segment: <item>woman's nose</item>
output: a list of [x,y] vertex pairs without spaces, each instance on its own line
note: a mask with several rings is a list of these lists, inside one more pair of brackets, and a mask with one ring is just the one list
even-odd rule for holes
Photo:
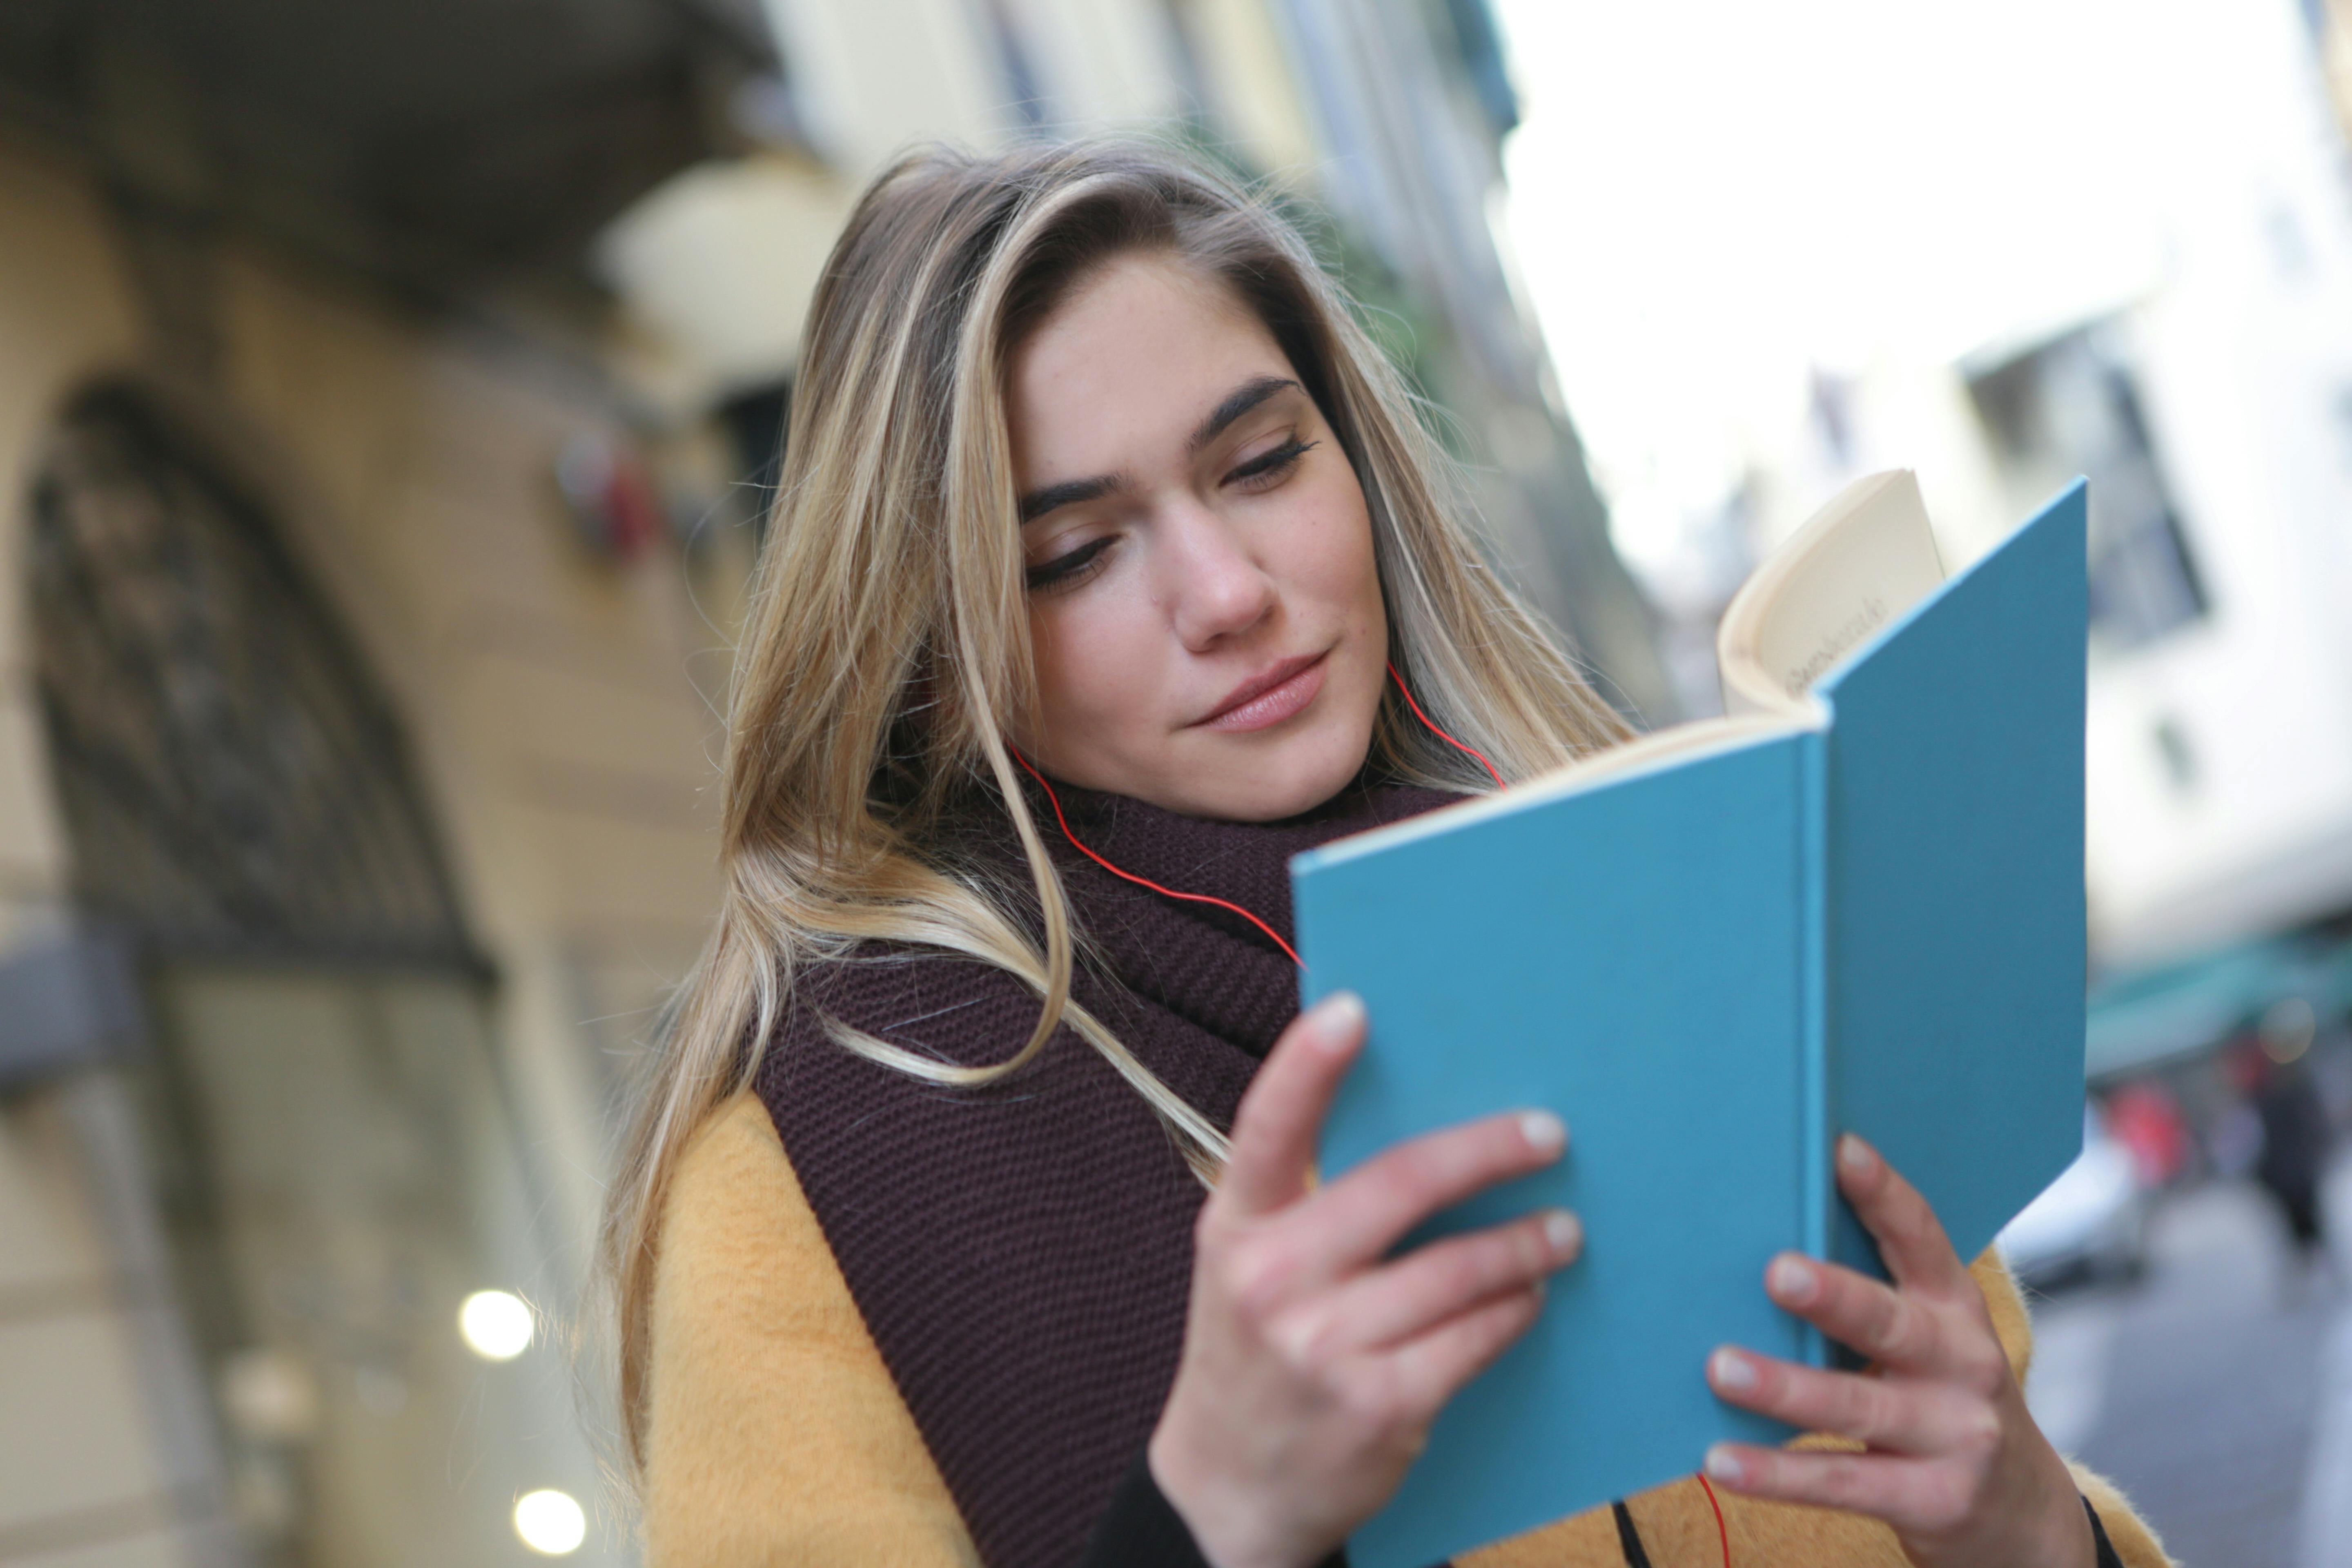
[[1171,546],[1165,566],[1171,579],[1163,590],[1163,601],[1171,606],[1175,628],[1185,647],[1201,651],[1223,638],[1251,629],[1271,611],[1278,596],[1276,584],[1226,523],[1208,509],[1193,507],[1165,521],[1162,535]]

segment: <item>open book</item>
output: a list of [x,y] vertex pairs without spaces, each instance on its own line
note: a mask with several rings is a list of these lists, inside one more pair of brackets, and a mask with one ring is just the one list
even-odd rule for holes
[[1300,855],[1291,867],[1307,998],[1352,988],[1369,1004],[1372,1037],[1328,1122],[1322,1169],[1333,1174],[1411,1134],[1510,1107],[1547,1105],[1572,1130],[1561,1165],[1465,1205],[1429,1228],[1435,1235],[1558,1203],[1580,1213],[1588,1242],[1528,1334],[1449,1406],[1396,1499],[1349,1545],[1356,1568],[1412,1568],[1692,1471],[1713,1439],[1778,1440],[1785,1432],[1715,1400],[1702,1377],[1705,1355],[1723,1342],[1823,1365],[1833,1350],[1762,1294],[1764,1263],[1784,1247],[1876,1269],[1875,1249],[1833,1190],[1831,1144],[1846,1129],[1867,1136],[1930,1200],[1965,1258],[1981,1249],[2079,1151],[2084,1034],[2083,742],[2085,627],[2084,493],[2080,481],[1969,570],[1946,582],[1915,480],[1899,472],[1857,480],[1759,568],[1726,612],[1717,643],[1727,715],[1653,734],[1514,788]]

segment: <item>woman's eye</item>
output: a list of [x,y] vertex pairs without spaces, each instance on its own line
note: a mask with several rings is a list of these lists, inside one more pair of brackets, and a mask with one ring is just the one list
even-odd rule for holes
[[1116,537],[1105,534],[1049,561],[1028,567],[1025,584],[1032,590],[1073,585],[1088,574]]
[[1294,468],[1301,457],[1318,443],[1314,441],[1301,441],[1293,436],[1271,448],[1240,464],[1225,477],[1225,483],[1255,484],[1260,487],[1277,481]]

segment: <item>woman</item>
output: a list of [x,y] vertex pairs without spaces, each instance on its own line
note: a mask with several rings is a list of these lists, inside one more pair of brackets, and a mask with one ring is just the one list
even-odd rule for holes
[[[1559,764],[1624,733],[1527,614],[1480,565],[1408,396],[1295,235],[1261,204],[1164,152],[1103,146],[905,162],[861,201],[814,301],[778,507],[739,664],[725,772],[725,907],[657,1060],[607,1226],[621,1328],[621,1387],[653,1563],[1314,1564],[1394,1489],[1438,1409],[1533,1321],[1547,1275],[1574,1261],[1578,1225],[1559,1212],[1388,1258],[1425,1215],[1559,1157],[1567,1131],[1547,1112],[1502,1115],[1414,1141],[1320,1188],[1308,1169],[1316,1129],[1365,1026],[1348,997],[1297,1017],[1284,864],[1291,852]],[[1916,1195],[1863,1146],[1846,1145],[1841,1180],[1884,1247],[1899,1288],[1785,1257],[1768,1274],[1774,1300],[1880,1363],[1866,1379],[1722,1350],[1706,1371],[1723,1398],[1850,1441],[1827,1453],[1721,1447],[1694,1479],[1471,1556],[1471,1563],[1677,1562],[2064,1565],[2165,1558],[2113,1490],[2067,1470],[2023,1409],[2023,1310],[1997,1262],[1964,1268]]]

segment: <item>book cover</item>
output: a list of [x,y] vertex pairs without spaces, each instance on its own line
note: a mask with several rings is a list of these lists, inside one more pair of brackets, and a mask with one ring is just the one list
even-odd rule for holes
[[1786,1247],[1875,1268],[1875,1251],[1832,1191],[1829,1148],[1845,1129],[1867,1136],[1925,1193],[1969,1258],[2072,1160],[2080,1143],[2083,1033],[2082,748],[2085,605],[2084,488],[2078,483],[1968,571],[1896,606],[1853,565],[1893,534],[1838,522],[1800,538],[1813,556],[1759,571],[1847,646],[1831,657],[1788,654],[1785,701],[1761,692],[1762,714],[1655,736],[1612,765],[1589,766],[1302,855],[1291,868],[1307,1000],[1354,989],[1370,1007],[1371,1038],[1335,1104],[1321,1150],[1327,1176],[1419,1132],[1509,1108],[1548,1106],[1571,1128],[1562,1163],[1448,1212],[1412,1241],[1557,1204],[1579,1212],[1588,1239],[1526,1337],[1450,1404],[1395,1500],[1349,1543],[1356,1568],[1414,1568],[1693,1471],[1715,1439],[1780,1440],[1789,1433],[1713,1398],[1702,1366],[1720,1342],[1823,1365],[1832,1349],[1763,1296],[1764,1264]]

